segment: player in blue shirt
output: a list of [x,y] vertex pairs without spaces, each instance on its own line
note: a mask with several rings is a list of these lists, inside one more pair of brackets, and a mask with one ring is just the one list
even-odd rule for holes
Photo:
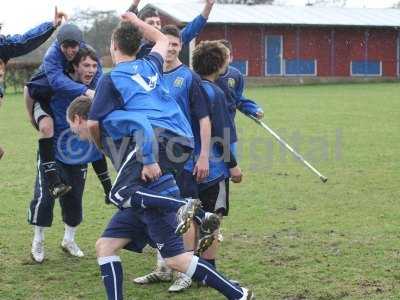
[[[221,143],[212,143],[210,163],[210,176],[198,185],[199,195],[203,209],[209,212],[217,213],[221,218],[228,215],[229,209],[229,178],[235,183],[240,183],[242,179],[242,175],[241,170],[237,164],[233,146],[236,141],[235,127],[229,113],[225,93],[216,85],[216,81],[226,68],[229,62],[229,53],[227,48],[222,44],[217,41],[206,41],[199,44],[193,52],[193,69],[203,78],[203,86],[205,94],[210,106],[212,126],[212,134],[213,138],[220,138]],[[208,250],[203,253],[202,257],[215,267],[215,262],[219,241],[215,240],[213,244]]]
[[[66,15],[62,12],[58,12],[56,8],[53,22],[46,22],[30,30],[22,35],[18,35],[8,36],[0,35],[0,107],[4,97],[4,82],[7,62],[12,58],[24,55],[32,51],[37,48],[46,41],[60,24],[62,20]],[[4,153],[3,149],[0,146],[0,160]],[[1,23],[0,28],[1,30]]]
[[[206,3],[202,13],[184,27],[181,32],[181,38],[183,46],[188,45],[192,40],[198,36],[203,29],[211,12],[213,6],[216,0],[206,0]],[[161,19],[158,13],[158,11],[152,8],[146,8],[138,13],[138,17],[146,23],[150,25],[159,30],[161,30],[162,26]],[[150,53],[154,43],[146,41],[142,43],[140,48],[136,56],[137,58],[141,58],[145,56]],[[140,0],[135,0],[131,8],[133,8],[139,4]]]
[[[208,104],[203,94],[201,86],[201,78],[179,60],[179,56],[182,46],[180,30],[175,25],[166,25],[160,31],[165,34],[169,41],[168,51],[165,59],[163,80],[169,88],[169,93],[177,102],[185,116],[191,125],[194,137],[196,153],[199,157],[189,159],[196,161],[189,174],[195,176],[196,181],[200,182],[208,176],[209,161],[209,149],[211,132],[211,128]],[[172,270],[168,268],[160,255],[157,255],[157,268],[152,272],[144,276],[136,278],[134,282],[140,284],[147,284],[162,281],[171,281],[173,276]],[[176,280],[169,289],[170,292],[178,292],[189,287],[192,280],[183,273],[179,273]],[[183,177],[186,172],[182,172],[176,178],[182,197],[198,198],[197,189],[187,189],[182,185],[184,184]],[[188,248],[194,248],[188,244]]]
[[[60,204],[62,212],[63,221],[65,224],[65,234],[61,245],[64,250],[75,256],[82,257],[83,253],[75,243],[74,238],[76,227],[82,222],[82,199],[87,169],[87,163],[102,160],[103,156],[94,145],[88,142],[80,140],[69,130],[69,126],[66,119],[66,110],[73,99],[68,95],[63,92],[55,91],[50,103],[53,114],[55,129],[54,137],[56,166],[61,176],[72,188],[71,190],[60,198]],[[34,197],[30,204],[28,222],[34,226],[34,236],[32,244],[32,257],[36,262],[41,263],[44,259],[44,228],[52,226],[54,199],[50,194],[47,187],[48,183],[43,176],[46,171],[38,155],[38,173],[35,186]],[[72,63],[73,68],[68,75],[72,80],[86,85],[90,85],[94,79],[97,69],[97,60],[95,52],[88,48],[81,48],[76,55]]]
[[[122,18],[132,24],[123,22],[112,34],[111,52],[116,66],[111,72],[110,76],[104,76],[99,84],[89,118],[98,117],[98,121],[85,124],[88,112],[77,113],[72,105],[69,110],[70,124],[81,137],[87,135],[86,131],[92,130],[92,136],[105,151],[111,154],[110,147],[102,143],[98,129],[92,124],[100,125],[105,133],[114,141],[133,136],[136,146],[126,150],[123,162],[119,169],[115,186],[121,184],[111,197],[113,202],[123,209],[116,213],[102,236],[96,244],[98,260],[107,293],[109,299],[122,299],[122,266],[117,252],[124,247],[132,250],[141,251],[146,242],[157,246],[169,266],[198,281],[202,281],[219,291],[229,299],[249,299],[247,290],[234,285],[217,272],[205,261],[184,250],[182,238],[176,235],[177,222],[172,211],[149,208],[149,198],[160,198],[165,183],[168,193],[163,202],[172,202],[178,200],[167,196],[180,195],[171,173],[175,170],[180,171],[186,159],[176,160],[189,153],[192,146],[192,139],[190,127],[174,99],[170,98],[162,80],[162,64],[168,48],[168,39],[160,32],[143,22],[131,13],[125,13]],[[141,34],[139,30],[143,32],[144,37],[155,42],[152,53],[144,59],[135,60],[135,54],[140,44]],[[141,208],[132,207],[132,201],[139,197],[142,201]],[[147,145],[156,142],[159,147],[158,151],[147,149]],[[153,131],[158,128],[162,128],[158,142]],[[159,159],[154,158],[157,151]],[[136,157],[139,152],[143,158]],[[143,136],[141,141],[138,133]],[[106,109],[99,108],[108,105]]]
[[[233,120],[235,119],[236,111],[237,109],[244,114],[253,116],[258,119],[262,119],[264,115],[262,108],[258,105],[254,101],[247,98],[243,95],[244,89],[244,81],[243,74],[239,70],[232,66],[228,65],[222,75],[217,79],[216,84],[224,91],[226,95],[230,114]],[[229,52],[229,62],[233,62],[232,45],[229,41],[225,40],[218,41],[224,44],[228,48]]]

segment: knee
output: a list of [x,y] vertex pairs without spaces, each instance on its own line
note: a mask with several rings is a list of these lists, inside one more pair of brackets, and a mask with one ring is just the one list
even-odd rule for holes
[[110,256],[114,254],[112,250],[112,248],[110,244],[106,239],[102,238],[101,238],[97,240],[95,246],[97,258],[98,257]]
[[42,138],[49,138],[53,137],[54,132],[54,128],[52,120],[50,117],[46,117],[39,121],[39,129],[42,136]]
[[193,256],[191,253],[186,252],[186,253],[173,257],[165,259],[165,262],[168,267],[179,272],[184,273],[186,272],[192,260]]

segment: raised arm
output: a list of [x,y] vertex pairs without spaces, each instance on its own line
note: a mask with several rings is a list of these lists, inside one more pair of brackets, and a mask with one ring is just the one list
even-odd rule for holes
[[149,41],[155,43],[151,51],[156,52],[161,55],[164,60],[166,56],[168,49],[169,41],[167,37],[158,30],[152,26],[146,23],[141,20],[134,14],[130,12],[126,12],[121,16],[122,20],[130,22],[139,28],[142,32],[145,39]]
[[138,13],[138,6],[140,2],[140,0],[134,0],[131,5],[128,9],[127,11],[130,12],[134,13],[136,16]]
[[32,29],[21,35],[4,36],[0,36],[0,58],[5,62],[12,58],[24,55],[34,50],[44,43],[52,34],[55,30],[61,23],[63,19],[67,19],[67,15],[62,12],[58,12],[56,7],[55,12],[54,20],[51,22],[46,22]]
[[203,29],[207,22],[207,20],[209,16],[213,6],[215,2],[215,0],[206,0],[206,3],[202,13],[194,19],[183,28],[181,32],[182,44],[184,45],[189,44],[192,40],[198,36]]

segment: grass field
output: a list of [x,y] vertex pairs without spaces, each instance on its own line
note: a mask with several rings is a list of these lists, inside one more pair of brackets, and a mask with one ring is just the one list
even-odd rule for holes
[[[284,299],[288,300],[313,299],[325,300],[342,299],[400,299],[400,199],[399,195],[400,169],[399,155],[400,151],[400,84],[359,84],[355,85],[339,85],[259,88],[248,90],[247,95],[258,100],[265,110],[267,123],[299,148],[301,153],[330,179],[326,185],[286,153],[260,128],[250,120],[238,114],[237,122],[242,146],[241,165],[246,178],[242,184],[232,187],[230,216],[223,225],[224,240],[218,262],[219,269],[231,277],[254,289],[258,299]],[[92,169],[89,173],[84,199],[84,220],[77,234],[77,241],[86,255],[83,259],[74,259],[66,256],[59,248],[63,232],[58,204],[56,208],[53,227],[46,232],[46,261],[41,265],[33,264],[29,256],[33,229],[26,223],[26,212],[32,193],[35,171],[36,134],[26,120],[21,95],[9,95],[0,112],[0,142],[7,152],[0,164],[0,269],[0,299],[104,299],[104,292],[95,257],[94,244],[115,209],[104,205],[102,191]],[[125,267],[125,299],[178,299],[223,299],[209,288],[193,288],[180,295],[170,295],[166,292],[168,284],[140,287],[131,283],[132,278],[150,271],[154,264],[153,250],[147,249],[143,255],[123,252],[121,256]]]

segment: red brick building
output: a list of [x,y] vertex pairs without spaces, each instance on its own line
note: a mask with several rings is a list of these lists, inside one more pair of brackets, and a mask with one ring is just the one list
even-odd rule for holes
[[[228,39],[233,43],[234,64],[248,76],[261,77],[291,77],[295,76],[326,77],[382,77],[399,78],[400,20],[400,9],[365,9],[343,8],[289,7],[262,5],[228,5],[216,4],[212,12],[206,27],[197,40]],[[179,5],[156,4],[150,5],[158,9],[163,18],[165,23],[173,23],[182,25],[190,21],[202,11],[202,4],[186,4],[184,9]]]

